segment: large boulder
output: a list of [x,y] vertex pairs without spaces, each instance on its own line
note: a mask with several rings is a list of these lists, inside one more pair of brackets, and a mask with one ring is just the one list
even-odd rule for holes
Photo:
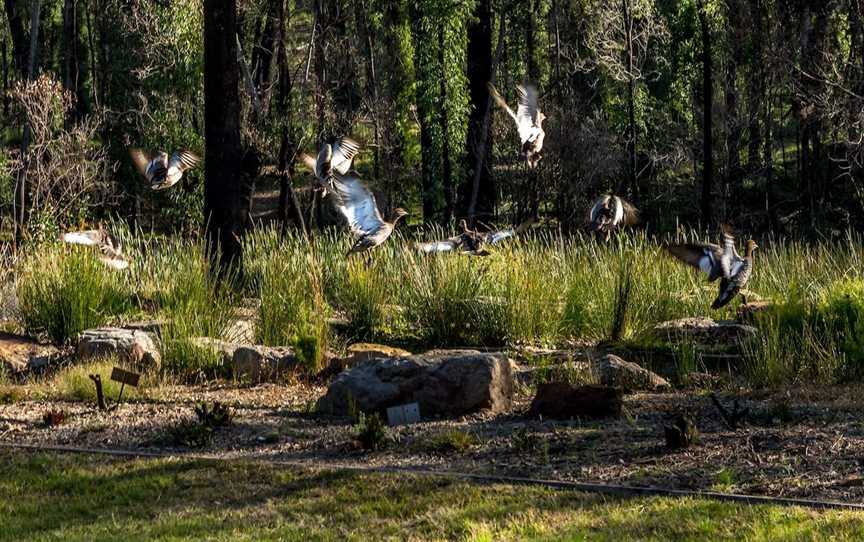
[[715,346],[733,345],[757,335],[758,331],[755,327],[734,321],[716,321],[707,317],[691,317],[659,323],[653,329],[655,337],[670,342],[686,341],[692,343]]
[[8,333],[0,332],[0,369],[10,374],[15,374],[44,367],[48,365],[50,361],[59,355],[58,349],[49,345],[41,345],[32,338]]
[[411,352],[400,348],[372,343],[356,343],[351,345],[347,348],[346,355],[344,359],[344,366],[350,367],[365,361],[378,358],[394,358],[410,356]]
[[235,352],[242,345],[235,343],[229,342],[209,337],[195,337],[190,339],[190,343],[197,348],[208,351],[220,355],[222,363],[225,367],[230,367],[232,363]]
[[104,327],[84,331],[79,335],[76,353],[79,360],[87,360],[95,358],[114,357],[139,371],[143,372],[158,369],[161,365],[161,355],[155,343],[149,334],[141,330],[110,327]]
[[539,385],[529,411],[530,415],[562,420],[585,418],[617,417],[621,415],[623,406],[623,392],[620,388],[593,385],[583,386],[577,386],[564,382],[553,382]]
[[619,387],[626,391],[659,391],[671,389],[669,382],[653,372],[643,368],[635,363],[629,362],[613,354],[607,354],[594,363],[592,370],[602,385]]
[[234,377],[240,380],[258,383],[275,380],[297,367],[298,360],[293,350],[287,347],[240,346],[235,349],[232,357],[231,366]]
[[417,355],[367,360],[340,374],[330,386],[325,396],[318,401],[318,410],[323,413],[346,415],[354,408],[366,412],[379,412],[389,407],[418,401],[421,415],[425,417],[438,415],[457,416],[484,410],[498,413],[508,410],[512,403],[514,384],[511,365],[507,357],[499,353],[484,353],[474,350],[439,350]]

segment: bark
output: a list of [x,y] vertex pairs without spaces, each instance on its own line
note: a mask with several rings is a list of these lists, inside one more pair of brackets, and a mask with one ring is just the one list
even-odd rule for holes
[[4,2],[12,43],[12,55],[15,68],[20,74],[24,75],[26,69],[29,52],[25,32],[23,15],[22,12],[26,7],[25,3],[20,0],[5,0]]
[[[466,181],[463,185],[460,214],[468,217],[472,224],[476,216],[486,219],[494,215],[495,199],[495,185],[487,165],[490,152],[489,137],[489,125],[491,105],[487,82],[494,82],[494,76],[492,52],[492,17],[490,0],[479,0],[475,5],[472,23],[468,26],[467,70],[471,110],[469,118],[466,151]],[[499,53],[504,41],[502,32],[497,53]],[[502,15],[501,22],[501,29],[505,28]]]
[[[445,194],[445,201],[446,207],[443,215],[437,219],[443,224],[448,223],[455,213],[455,193],[450,156],[449,119],[447,109],[443,105],[440,109],[439,121],[441,126],[442,142],[442,155],[441,159],[442,173],[442,183]],[[439,63],[442,71],[440,81],[440,104],[446,104],[448,97],[446,85],[446,75],[445,50],[444,29],[442,24],[439,30]]]
[[231,266],[239,266],[242,261],[242,248],[240,240],[247,222],[248,199],[251,195],[248,174],[252,167],[252,159],[244,159],[240,137],[239,65],[237,61],[236,32],[237,13],[235,0],[204,0],[204,74],[206,155],[204,209],[208,241],[208,252],[215,270],[224,273]]
[[742,125],[739,118],[739,106],[737,83],[738,69],[742,62],[742,46],[745,36],[742,26],[740,0],[729,0],[729,23],[732,40],[731,47],[731,57],[726,60],[725,102],[726,110],[725,116],[726,152],[726,178],[732,211],[736,215],[742,201],[744,172],[741,165],[740,152],[740,146],[742,135]]
[[[28,121],[24,127],[21,146],[21,154],[23,165],[16,181],[15,198],[17,210],[15,237],[16,244],[22,240],[24,231],[29,215],[28,209],[29,205],[29,190],[28,171],[29,165],[28,152],[31,136],[31,127]],[[26,76],[28,80],[32,80],[35,74],[38,50],[41,6],[41,0],[34,0],[31,6],[30,42],[28,49],[28,58]]]
[[703,148],[701,209],[702,221],[708,225],[712,219],[712,200],[713,178],[713,117],[712,113],[713,97],[713,86],[711,36],[704,4],[700,2],[699,9],[699,16],[702,45],[702,64]]
[[628,160],[628,176],[632,199],[637,202],[639,195],[639,191],[637,179],[636,152],[637,141],[635,115],[635,76],[633,72],[634,64],[634,46],[632,32],[631,7],[630,0],[622,0],[622,10],[625,29],[625,50],[628,77],[627,84],[627,104],[628,126],[627,148]]
[[81,61],[80,57],[81,43],[79,32],[80,23],[79,0],[64,0],[62,16],[63,14],[63,83],[65,88],[74,94],[76,106],[74,111],[75,117],[79,118],[86,113],[86,97],[82,89]]

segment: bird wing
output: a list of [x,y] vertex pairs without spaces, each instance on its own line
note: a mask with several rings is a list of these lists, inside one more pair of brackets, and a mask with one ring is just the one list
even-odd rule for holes
[[143,177],[148,178],[148,169],[152,161],[152,157],[139,148],[130,148],[129,150],[130,156],[136,169]]
[[365,236],[377,231],[385,224],[378,210],[374,196],[368,188],[358,178],[347,176],[334,175],[332,183],[334,197],[337,207],[346,219],[352,232],[358,236]]
[[316,176],[316,177],[320,176],[318,171],[317,160],[311,156],[303,152],[300,156],[302,163],[312,171]]
[[518,106],[516,114],[516,120],[521,141],[524,142],[533,140],[539,133],[539,129],[536,122],[538,109],[538,95],[536,87],[532,85],[517,85],[518,95]]
[[340,174],[345,175],[350,169],[354,158],[360,150],[360,144],[348,137],[341,137],[333,146],[333,152],[331,160],[332,168]]
[[67,243],[91,246],[101,246],[104,242],[104,233],[99,230],[86,230],[88,231],[70,232],[63,235],[63,241]]
[[181,149],[173,153],[169,161],[168,169],[175,168],[181,172],[184,172],[200,163],[200,157],[190,151]]
[[448,240],[419,243],[416,245],[418,249],[426,253],[441,252],[449,252],[455,250],[461,243],[455,240],[449,239]]
[[623,225],[632,226],[638,224],[640,220],[640,213],[637,208],[628,202],[621,198],[618,198],[621,203],[623,214],[621,222]]
[[490,83],[488,83],[487,86],[491,96],[501,108],[505,110],[513,119],[517,123],[517,127],[519,125],[519,121],[517,115],[509,106],[494,86]]
[[521,233],[529,227],[533,223],[533,219],[528,219],[515,228],[509,228],[502,230],[486,233],[484,241],[487,243],[492,244],[496,244],[508,238],[513,237]]
[[712,244],[689,244],[671,244],[664,247],[670,254],[679,260],[707,274],[711,277],[712,260],[720,259],[723,251],[719,246]]
[[589,215],[589,222],[594,223],[598,220],[599,214],[608,204],[610,196],[606,195],[607,196],[602,196],[595,201],[590,210]]

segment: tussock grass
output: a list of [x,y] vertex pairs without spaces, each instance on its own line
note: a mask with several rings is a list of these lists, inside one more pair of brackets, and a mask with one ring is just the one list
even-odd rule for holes
[[68,343],[86,329],[103,325],[131,310],[130,288],[125,275],[117,273],[103,265],[90,247],[64,246],[55,243],[44,245],[32,251],[31,256],[23,260],[17,269],[16,291],[18,307],[25,329],[32,333],[45,333],[54,342],[60,344]]
[[[420,254],[409,245],[412,239],[441,239],[454,233],[436,228],[407,233],[397,231],[391,240],[364,256],[345,258],[351,240],[341,229],[326,230],[311,237],[265,228],[251,233],[244,242],[245,258],[243,282],[218,283],[211,279],[200,242],[164,239],[119,229],[133,263],[128,274],[109,273],[89,252],[47,245],[19,264],[18,290],[24,309],[23,321],[28,328],[48,331],[53,338],[66,341],[81,329],[128,314],[130,294],[141,311],[169,321],[161,338],[166,371],[186,377],[220,375],[220,356],[193,346],[190,339],[200,336],[222,338],[241,296],[261,298],[256,334],[258,342],[295,347],[312,370],[319,368],[326,350],[344,341],[371,340],[437,347],[520,344],[565,345],[573,341],[636,340],[658,323],[669,319],[706,315],[718,319],[734,319],[738,300],[718,312],[708,309],[718,290],[698,273],[667,256],[658,241],[638,232],[619,236],[604,244],[582,236],[564,236],[553,232],[531,233],[492,248],[489,257],[473,258],[458,254]],[[749,298],[771,300],[774,307],[755,319],[762,333],[744,346],[744,374],[754,382],[767,385],[806,379],[827,382],[864,376],[864,280],[861,273],[864,249],[861,238],[851,234],[845,241],[812,245],[778,239],[761,240],[754,275],[747,289]],[[698,356],[691,344],[676,349],[680,373],[691,371]],[[677,241],[717,241],[691,232],[677,236]],[[330,329],[330,316],[347,319],[347,328]]]
[[[120,391],[121,384],[110,379],[113,367],[120,365],[116,360],[108,358],[81,364],[69,366],[62,369],[50,378],[34,388],[36,394],[52,400],[81,401],[96,403],[95,385],[88,375],[100,375],[105,398],[111,405],[117,398]],[[144,377],[137,388],[126,386],[123,393],[123,400],[130,399],[143,398],[149,383],[148,378]]]

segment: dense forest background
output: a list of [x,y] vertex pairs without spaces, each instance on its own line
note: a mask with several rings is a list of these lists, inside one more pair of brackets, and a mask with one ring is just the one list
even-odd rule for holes
[[[314,152],[323,140],[349,134],[364,145],[355,167],[376,192],[384,214],[398,205],[411,210],[410,222],[448,224],[461,216],[488,222],[516,222],[532,216],[569,232],[583,227],[591,199],[612,191],[635,202],[652,231],[670,231],[679,224],[706,228],[725,221],[744,231],[831,238],[864,226],[864,24],[861,1],[749,0],[247,0],[218,2],[195,0],[4,0],[4,17],[0,18],[0,58],[3,96],[0,105],[0,215],[6,236],[33,237],[115,215],[145,230],[195,232],[226,198],[243,211],[230,219],[249,224],[261,219],[311,229],[337,220],[297,163],[298,152]],[[527,169],[517,158],[518,139],[512,121],[490,101],[486,84],[492,81],[510,103],[515,103],[515,85],[527,81],[538,85],[547,134],[544,158],[537,169]],[[153,193],[133,169],[126,150],[131,144],[154,150],[184,148],[206,153],[206,167],[191,172],[173,190]],[[214,153],[209,134],[227,134],[229,152]]]

